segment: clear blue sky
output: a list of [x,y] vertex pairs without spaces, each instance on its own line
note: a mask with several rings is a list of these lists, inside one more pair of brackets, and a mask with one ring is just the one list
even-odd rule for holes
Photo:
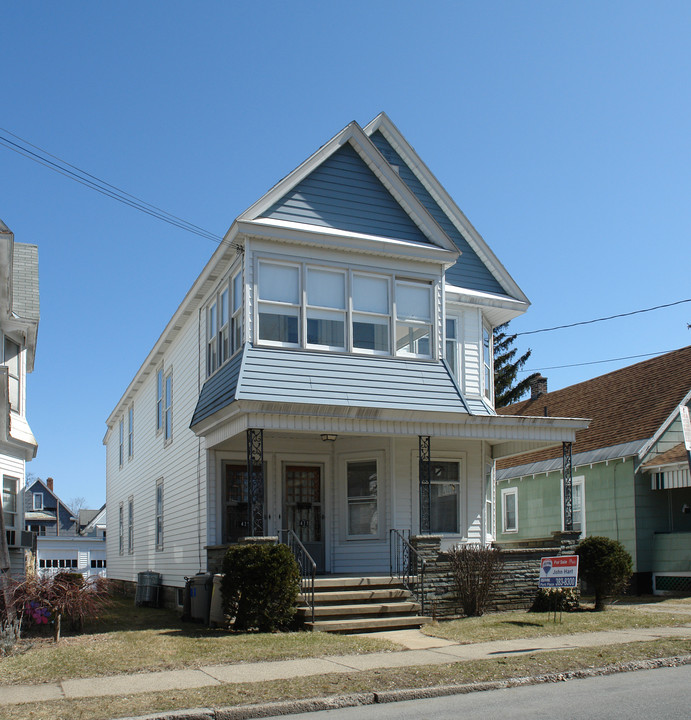
[[[688,299],[691,222],[691,3],[685,2],[329,2],[28,2],[1,5],[0,126],[107,181],[222,236],[237,215],[352,119],[364,124],[385,109],[461,207],[533,303],[527,315],[511,324],[516,333]],[[216,245],[105,198],[0,146],[0,215],[20,241],[40,247],[41,316],[35,373],[29,378],[29,421],[39,441],[38,457],[26,468],[42,477],[53,476],[62,499],[83,496],[92,507],[105,500],[105,420]],[[636,360],[561,369],[544,368],[669,350],[691,344],[691,303],[620,320],[519,338],[519,349],[533,348],[529,369],[543,369],[553,390],[618,368]]]

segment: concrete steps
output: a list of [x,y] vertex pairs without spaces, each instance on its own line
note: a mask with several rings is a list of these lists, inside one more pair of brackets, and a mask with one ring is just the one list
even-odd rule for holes
[[432,619],[420,615],[420,605],[411,596],[411,592],[404,588],[398,579],[386,576],[360,577],[342,577],[333,576],[315,579],[315,602],[314,623],[312,619],[307,596],[299,596],[298,616],[302,618],[306,629],[328,632],[360,632],[421,627]]

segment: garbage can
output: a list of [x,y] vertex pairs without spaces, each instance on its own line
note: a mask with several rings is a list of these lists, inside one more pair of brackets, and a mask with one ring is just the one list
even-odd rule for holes
[[196,621],[200,621],[205,625],[209,625],[209,618],[213,581],[213,575],[207,572],[205,573],[198,573],[191,578],[190,595],[190,604],[191,618]]
[[212,626],[220,626],[225,625],[225,615],[223,609],[222,584],[223,576],[222,574],[215,574],[213,577],[213,584],[209,619]]
[[138,577],[135,598],[135,605],[140,606],[147,604],[154,607],[158,607],[159,601],[159,596],[161,581],[161,574],[151,571],[139,572]]

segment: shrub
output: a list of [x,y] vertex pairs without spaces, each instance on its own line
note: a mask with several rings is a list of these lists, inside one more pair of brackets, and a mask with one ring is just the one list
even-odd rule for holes
[[290,549],[285,544],[273,545],[240,545],[230,547],[224,556],[222,590],[225,614],[234,618],[233,629],[244,630],[255,628],[263,632],[286,629],[295,615],[300,578],[298,565]]
[[602,536],[591,536],[582,540],[576,548],[576,553],[579,557],[579,576],[592,587],[595,593],[595,610],[604,610],[606,598],[611,598],[624,590],[632,574],[632,558],[620,542]]
[[579,599],[578,590],[571,588],[539,588],[535,597],[533,604],[530,609],[530,612],[543,612],[562,611],[571,612],[579,608]]
[[483,614],[493,589],[499,578],[503,563],[499,550],[478,545],[459,545],[448,552],[452,575],[457,589],[460,603],[466,616],[479,616]]

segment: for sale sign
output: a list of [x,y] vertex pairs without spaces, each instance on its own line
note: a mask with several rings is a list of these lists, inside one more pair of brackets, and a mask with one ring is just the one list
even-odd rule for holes
[[576,588],[578,579],[578,561],[579,559],[577,555],[570,555],[568,556],[546,557],[541,558],[541,563],[539,581],[539,588]]

